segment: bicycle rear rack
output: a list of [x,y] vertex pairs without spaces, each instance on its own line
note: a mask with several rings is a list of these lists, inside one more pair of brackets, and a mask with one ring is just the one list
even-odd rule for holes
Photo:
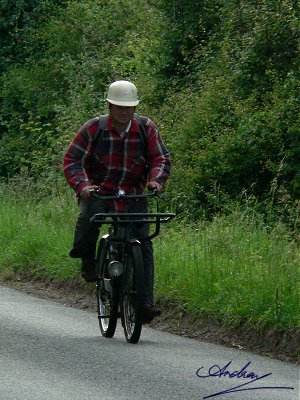
[[104,224],[102,223],[109,224],[116,223],[116,222],[124,224],[125,223],[166,223],[176,216],[174,213],[96,213],[90,220],[90,222]]
[[160,224],[168,222],[177,215],[173,213],[127,213],[98,213],[93,216],[89,221],[93,223],[104,224],[109,224],[113,225],[118,224],[126,224],[151,223],[155,223],[155,232],[149,235],[148,237],[141,239],[143,241],[150,240],[159,235],[160,229]]

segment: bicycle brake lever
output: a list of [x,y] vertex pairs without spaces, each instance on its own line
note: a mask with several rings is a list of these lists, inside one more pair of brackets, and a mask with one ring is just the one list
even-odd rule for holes
[[152,192],[154,196],[156,196],[160,198],[162,194],[155,188],[150,192]]

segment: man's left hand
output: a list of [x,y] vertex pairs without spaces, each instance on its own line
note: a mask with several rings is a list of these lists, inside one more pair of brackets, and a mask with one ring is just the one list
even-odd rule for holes
[[160,192],[163,190],[163,186],[159,183],[154,181],[152,181],[147,184],[147,188],[151,191],[157,190],[155,191]]

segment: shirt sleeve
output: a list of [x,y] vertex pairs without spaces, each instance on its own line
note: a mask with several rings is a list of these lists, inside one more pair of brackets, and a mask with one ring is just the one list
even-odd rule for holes
[[163,185],[164,185],[169,177],[171,168],[171,163],[169,151],[164,143],[157,127],[153,122],[149,120],[148,125],[148,143],[147,150],[148,162],[150,167],[148,175],[148,181],[155,181]]
[[82,189],[87,186],[91,184],[87,175],[84,167],[86,160],[90,157],[92,149],[92,137],[94,132],[97,128],[93,119],[82,126],[74,138],[65,154],[63,162],[64,164],[64,174],[69,185],[79,194]]

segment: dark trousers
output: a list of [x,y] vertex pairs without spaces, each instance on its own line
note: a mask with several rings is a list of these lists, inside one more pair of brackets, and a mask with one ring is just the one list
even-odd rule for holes
[[[78,217],[75,229],[73,248],[70,252],[70,256],[74,258],[86,258],[95,259],[96,246],[99,235],[99,224],[90,223],[90,218],[95,214],[108,212],[108,202],[103,200],[97,199],[92,197],[89,199],[79,199],[79,203],[80,213]],[[154,267],[153,248],[151,240],[141,241],[141,248],[144,262],[145,278],[145,304],[153,304]],[[148,208],[146,199],[142,199],[132,202],[129,208],[128,212],[139,213],[143,213],[148,212]],[[138,224],[134,227],[136,238],[142,239],[148,236],[150,228],[148,224]]]

